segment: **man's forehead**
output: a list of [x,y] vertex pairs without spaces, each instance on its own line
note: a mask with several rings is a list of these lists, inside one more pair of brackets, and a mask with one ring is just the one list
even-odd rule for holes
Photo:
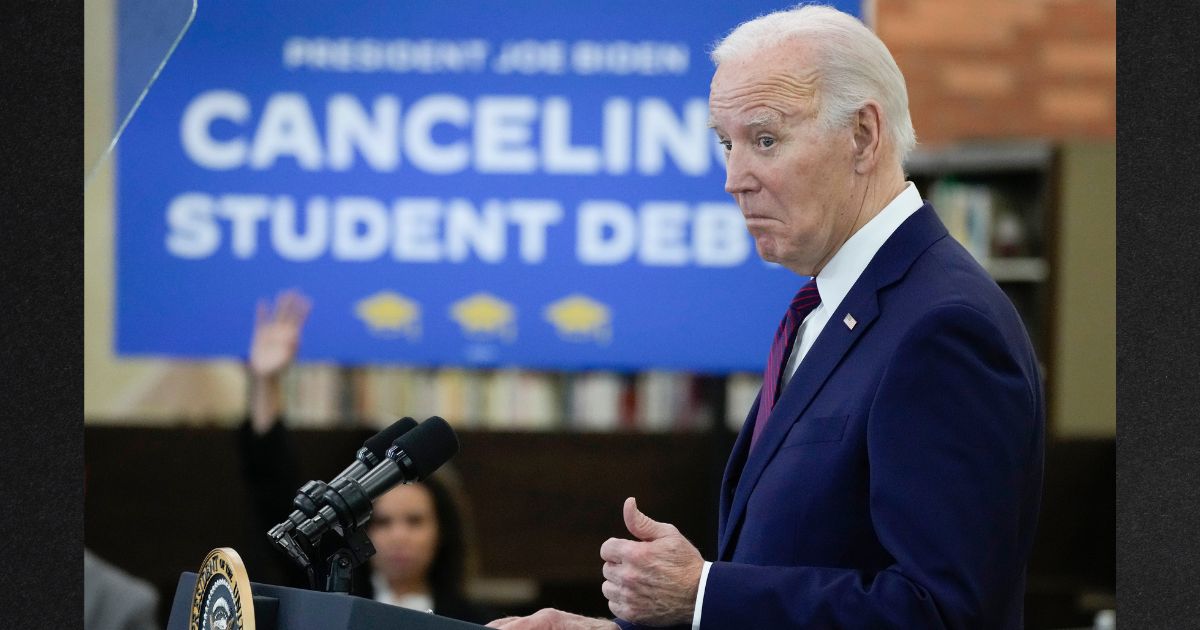
[[816,97],[817,74],[813,69],[799,73],[783,71],[762,73],[752,72],[746,75],[735,75],[727,83],[719,74],[714,79],[709,98],[710,125],[723,124],[755,127],[773,124],[785,118],[813,111]]

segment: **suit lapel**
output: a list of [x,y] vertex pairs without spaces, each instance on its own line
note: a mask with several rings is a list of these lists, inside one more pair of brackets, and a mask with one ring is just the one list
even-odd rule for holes
[[[794,423],[806,421],[802,416],[828,378],[879,316],[878,292],[901,278],[917,257],[946,232],[929,203],[925,205],[903,223],[884,244],[833,314],[783,390],[753,451],[749,452],[749,439],[760,402],[756,400],[734,446],[724,477],[721,498],[718,556],[723,559],[730,558],[750,494]],[[850,313],[857,323],[851,328],[842,321]]]
[[[747,453],[749,440],[740,434],[735,450],[744,463],[731,500],[726,526],[723,530],[719,550],[727,550],[745,510],[750,495],[765,469],[795,422],[804,420],[801,416],[834,369],[871,325],[879,314],[873,287],[870,291],[852,290],[843,301],[781,393],[753,450]],[[840,321],[846,312],[852,313],[858,322],[852,330]]]

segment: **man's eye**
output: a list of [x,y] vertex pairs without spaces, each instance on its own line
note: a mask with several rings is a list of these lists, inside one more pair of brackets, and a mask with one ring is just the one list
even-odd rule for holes
[[718,141],[724,149],[724,150],[728,152],[732,149],[732,141],[725,139],[723,139]]
[[772,147],[775,143],[775,139],[767,136],[763,136],[758,139],[759,146],[763,148],[768,148]]

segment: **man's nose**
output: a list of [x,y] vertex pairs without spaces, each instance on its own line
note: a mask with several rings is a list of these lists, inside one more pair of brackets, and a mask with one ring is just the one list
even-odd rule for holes
[[726,192],[735,195],[753,190],[757,184],[749,166],[748,156],[734,146],[726,155],[726,175],[725,188]]

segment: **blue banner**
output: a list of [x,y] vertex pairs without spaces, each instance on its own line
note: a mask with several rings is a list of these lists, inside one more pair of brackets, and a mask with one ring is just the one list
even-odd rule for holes
[[[126,130],[118,150],[116,343],[119,354],[200,358],[241,356],[248,345],[255,301],[294,286],[314,300],[300,359],[420,365],[523,366],[538,369],[679,369],[714,372],[760,369],[778,319],[803,278],[759,260],[735,202],[724,192],[723,156],[707,123],[711,45],[735,25],[780,5],[757,2],[462,2],[345,4],[216,0],[199,4],[195,21]],[[858,15],[858,1],[837,6]]]

